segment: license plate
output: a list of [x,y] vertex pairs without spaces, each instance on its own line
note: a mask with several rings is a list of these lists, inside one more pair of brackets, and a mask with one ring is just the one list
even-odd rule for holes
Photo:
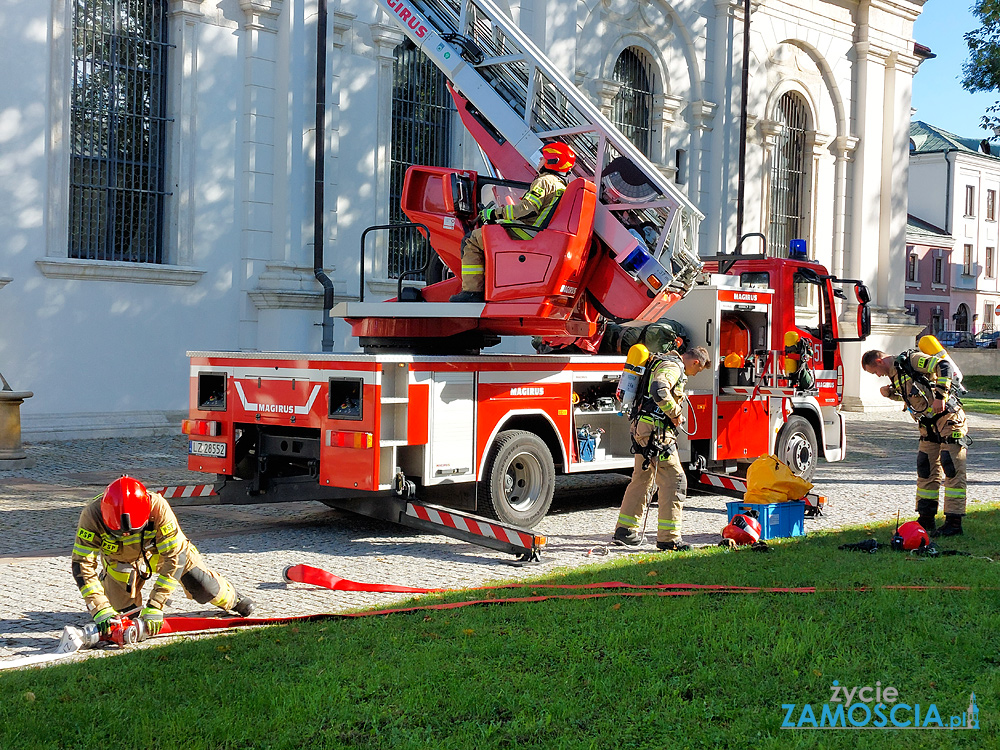
[[225,442],[205,441],[195,441],[193,440],[189,442],[189,454],[194,455],[212,457],[225,457],[227,452],[227,445]]

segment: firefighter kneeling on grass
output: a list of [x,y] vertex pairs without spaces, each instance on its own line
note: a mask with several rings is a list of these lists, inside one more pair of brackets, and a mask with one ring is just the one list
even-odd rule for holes
[[709,352],[703,347],[696,347],[679,356],[675,351],[665,355],[648,365],[648,388],[640,386],[635,408],[630,412],[632,443],[635,460],[632,478],[626,489],[613,538],[615,544],[638,547],[643,540],[637,530],[651,497],[654,478],[658,495],[657,549],[665,551],[682,551],[690,548],[681,538],[681,523],[683,504],[687,489],[687,480],[677,452],[676,437],[684,415],[685,387],[687,378],[710,367]]
[[[254,602],[248,597],[240,595],[228,580],[206,566],[196,548],[184,535],[170,506],[161,495],[147,491],[143,484],[131,477],[124,476],[109,485],[102,496],[93,500],[82,511],[72,553],[72,572],[89,611],[102,634],[107,634],[121,613],[133,616],[137,610],[150,635],[156,635],[162,627],[164,605],[179,583],[188,597],[202,604],[209,603],[247,618],[253,612]],[[145,606],[142,601],[142,586],[155,572],[156,578]]]

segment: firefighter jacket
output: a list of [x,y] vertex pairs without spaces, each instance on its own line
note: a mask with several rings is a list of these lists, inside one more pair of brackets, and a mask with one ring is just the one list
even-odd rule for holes
[[[502,221],[523,223],[531,223],[535,226],[544,227],[556,205],[557,200],[565,190],[566,184],[563,178],[558,174],[547,171],[542,171],[531,184],[519,203],[512,205],[503,206],[498,212],[498,218]],[[534,219],[530,222],[526,219]]]
[[[933,419],[946,412],[956,412],[961,409],[961,405],[952,389],[953,366],[948,358],[928,355],[918,350],[910,350],[897,357],[888,395],[892,400],[902,401],[910,414],[916,421]],[[945,402],[944,412],[935,413],[933,403],[937,398]]]
[[91,614],[110,605],[101,582],[102,569],[131,592],[155,573],[156,577],[147,602],[148,606],[163,609],[168,597],[178,584],[180,557],[189,543],[168,503],[161,495],[150,491],[151,509],[149,521],[141,531],[118,538],[110,533],[102,520],[100,496],[88,504],[81,513],[72,554],[73,575]]
[[676,429],[684,412],[684,391],[687,381],[684,364],[679,354],[671,352],[653,364],[649,376],[648,392],[644,397],[638,416],[638,421],[647,421],[671,438],[676,437]]

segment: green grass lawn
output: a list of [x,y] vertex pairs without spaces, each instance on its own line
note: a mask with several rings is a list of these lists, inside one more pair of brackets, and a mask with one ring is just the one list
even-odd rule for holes
[[[970,556],[917,557],[884,549],[873,555],[837,550],[839,544],[873,537],[887,544],[892,529],[881,526],[779,541],[768,554],[711,548],[675,555],[621,554],[615,562],[565,574],[540,568],[537,588],[492,593],[472,592],[422,597],[421,603],[552,593],[544,584],[616,581],[644,584],[675,582],[777,587],[816,586],[819,593],[613,597],[483,606],[281,626],[139,650],[129,654],[28,671],[0,673],[0,748],[205,748],[584,748],[995,747],[999,745],[1000,657],[996,646],[1000,625],[1000,508],[980,505],[966,518],[966,535],[939,546],[969,552]],[[964,711],[974,691],[980,711],[978,730],[919,729],[783,728],[788,705],[794,705],[791,722],[797,724],[807,703],[818,721],[835,681],[846,688],[880,685],[898,690],[897,704],[936,706],[943,722]],[[883,586],[971,586],[972,590],[889,590]]]
[[969,412],[995,414],[1000,414],[1000,376],[966,376],[963,382],[969,392],[962,399],[965,410]]

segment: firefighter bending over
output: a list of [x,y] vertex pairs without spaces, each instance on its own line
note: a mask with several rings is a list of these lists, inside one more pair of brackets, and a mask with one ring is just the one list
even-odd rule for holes
[[632,450],[635,454],[634,468],[631,480],[625,491],[613,537],[614,544],[639,547],[643,540],[637,529],[652,495],[652,485],[655,479],[658,501],[657,550],[680,551],[690,549],[681,536],[682,511],[687,489],[687,480],[679,458],[676,441],[678,430],[683,423],[685,411],[685,389],[687,378],[711,366],[708,350],[700,346],[686,351],[682,356],[673,351],[648,365],[648,388],[641,387],[631,418]]
[[[248,597],[240,595],[228,580],[206,566],[200,554],[180,528],[175,515],[163,496],[148,491],[142,483],[132,477],[124,476],[109,485],[102,496],[89,503],[81,513],[72,554],[72,573],[92,617],[104,636],[116,623],[119,613],[134,615],[137,610],[150,635],[158,634],[163,624],[163,610],[170,596],[179,583],[188,597],[202,604],[209,603],[247,618],[253,612],[254,602]],[[142,592],[143,584],[156,574],[148,600],[143,607]]]
[[[928,355],[919,350],[909,350],[895,357],[880,350],[870,350],[862,356],[862,368],[870,374],[890,378],[890,384],[881,388],[882,396],[901,402],[918,425],[920,436],[918,444],[916,506],[918,522],[932,537],[963,534],[962,519],[966,512],[966,448],[969,444],[967,420],[961,402],[952,390],[954,369],[948,357]],[[944,487],[944,525],[935,530],[935,523],[942,480]]]
[[[566,189],[566,176],[572,169],[576,161],[576,153],[569,145],[559,142],[544,144],[536,169],[540,173],[531,184],[521,201],[515,205],[508,205],[498,209],[493,207],[483,209],[479,215],[480,224],[499,223],[529,224],[541,228],[545,227],[558,199]],[[462,291],[450,297],[450,302],[483,302],[485,298],[485,259],[482,227],[477,227],[462,241],[461,266]],[[529,240],[535,232],[517,227],[507,229],[512,236]]]

